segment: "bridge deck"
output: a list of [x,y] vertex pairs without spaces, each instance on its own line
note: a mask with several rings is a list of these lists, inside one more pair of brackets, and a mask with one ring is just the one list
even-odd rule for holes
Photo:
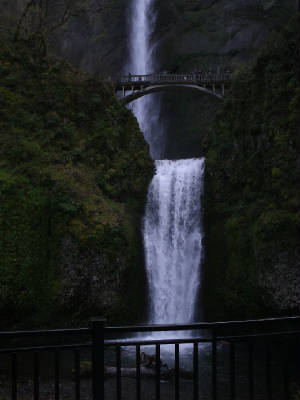
[[179,84],[194,84],[198,85],[211,84],[229,84],[231,76],[229,72],[215,73],[204,72],[204,73],[176,74],[169,74],[161,73],[157,74],[139,75],[128,75],[119,77],[115,82],[116,90],[120,90],[124,88],[130,88],[134,87],[141,86],[145,87],[151,85]]
[[131,75],[121,76],[114,81],[115,91],[122,93],[122,102],[126,104],[148,94],[164,90],[169,90],[177,87],[195,90],[199,90],[206,93],[211,94],[219,98],[223,99],[225,95],[225,90],[230,86],[231,80],[230,72],[221,72],[219,73],[207,72],[197,73],[179,74],[157,73],[159,74],[138,75]]

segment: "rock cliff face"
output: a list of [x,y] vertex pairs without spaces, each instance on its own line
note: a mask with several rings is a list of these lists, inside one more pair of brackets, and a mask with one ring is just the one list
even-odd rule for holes
[[[265,39],[278,23],[293,13],[298,3],[294,0],[254,0],[250,2],[242,0],[165,0],[156,4],[158,15],[158,26],[156,37],[159,42],[157,47],[158,55],[161,61],[161,68],[173,71],[188,71],[195,67],[208,68],[231,68],[251,59]],[[50,40],[56,52],[71,62],[76,66],[92,73],[112,75],[120,72],[124,65],[128,54],[127,41],[128,33],[127,16],[130,2],[123,0],[88,0],[84,2],[74,0],[65,23],[51,32]],[[2,13],[1,22],[2,26],[18,21],[29,1],[23,0],[0,0],[0,6]],[[56,0],[44,0],[48,20],[59,22],[65,10],[64,1],[60,2]]]
[[55,51],[62,57],[68,60],[75,66],[90,73],[99,77],[104,76],[114,76],[122,73],[124,62],[127,56],[127,38],[126,11],[126,0],[116,0],[102,1],[90,0],[87,8],[83,3],[76,14],[71,17],[67,23],[54,34],[54,40],[52,41]]
[[165,4],[162,16],[164,20],[164,35],[162,46],[162,58],[167,69],[188,70],[194,67],[206,68],[211,67],[217,68],[232,67],[234,64],[249,60],[257,50],[264,40],[274,22],[271,16],[275,6],[274,2],[255,0],[251,2],[241,0],[215,1],[170,1]]
[[[83,2],[79,0],[68,1],[45,0],[36,4],[43,4],[43,24],[50,27],[50,32],[48,36],[49,46],[53,52],[71,63],[76,67],[99,77],[115,75],[120,73],[127,55],[127,29],[126,18],[127,2],[123,0],[88,0]],[[19,21],[28,4],[35,3],[25,0],[0,0],[1,18],[1,26],[12,27]],[[35,29],[38,23],[38,12],[37,7],[31,6],[21,26],[25,32]]]
[[[240,0],[224,0],[207,1],[197,0],[175,1],[170,0],[162,3],[160,12],[159,29],[161,39],[158,56],[161,60],[162,69],[174,72],[181,72],[192,71],[196,68],[206,70],[210,68],[217,70],[228,69],[232,71],[238,66],[251,60],[272,30],[294,13],[297,6],[296,2],[292,0],[279,1],[261,0],[248,1]],[[186,92],[175,92],[171,94],[165,94],[162,103],[162,110],[163,120],[166,125],[166,158],[173,158],[185,157],[189,152],[193,155],[202,151],[202,139],[205,134],[210,123],[214,120],[216,112],[222,105],[209,95],[196,95]],[[186,131],[182,136],[183,125]]]

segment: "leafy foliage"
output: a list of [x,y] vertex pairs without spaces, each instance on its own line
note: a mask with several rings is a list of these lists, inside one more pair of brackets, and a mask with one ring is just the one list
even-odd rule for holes
[[[92,79],[73,69],[62,61],[43,57],[31,42],[20,40],[14,44],[6,41],[0,50],[0,198],[0,311],[1,319],[9,324],[18,323],[22,318],[28,324],[47,323],[60,302],[61,290],[60,276],[61,242],[64,237],[71,236],[81,248],[98,249],[113,264],[120,258],[129,266],[133,261],[135,250],[131,239],[127,234],[127,224],[134,225],[126,213],[138,214],[142,208],[148,182],[154,171],[147,147],[132,113],[118,103],[109,84]],[[131,203],[133,212],[125,205]]]
[[[297,249],[296,233],[299,226],[299,190],[298,185],[299,175],[298,98],[299,94],[298,63],[298,21],[292,21],[288,26],[273,34],[269,41],[252,64],[236,71],[233,78],[231,94],[225,103],[204,143],[207,154],[207,169],[208,193],[207,208],[211,225],[223,223],[228,259],[217,261],[220,272],[224,279],[219,297],[230,312],[245,317],[260,315],[266,311],[270,305],[264,293],[258,287],[258,278],[260,271],[272,268],[277,255]],[[209,238],[208,253],[215,244],[212,229],[208,233]],[[214,215],[218,215],[216,222]]]

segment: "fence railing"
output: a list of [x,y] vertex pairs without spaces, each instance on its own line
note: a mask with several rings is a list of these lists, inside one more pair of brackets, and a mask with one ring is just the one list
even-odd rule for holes
[[176,83],[199,83],[218,82],[220,83],[229,82],[231,78],[231,74],[228,70],[228,72],[199,72],[184,74],[174,74],[162,73],[143,75],[127,75],[118,77],[115,79],[116,83],[120,85],[125,84],[153,84]]
[[[0,393],[0,398],[17,400],[22,386],[20,365],[26,354],[31,354],[32,394],[34,400],[41,399],[41,357],[43,353],[51,354],[51,361],[47,361],[47,368],[52,369],[53,389],[52,399],[61,400],[61,392],[64,381],[62,377],[62,356],[66,351],[70,356],[67,365],[72,372],[72,379],[74,383],[72,398],[79,400],[86,397],[83,393],[81,371],[81,353],[90,351],[91,367],[90,379],[92,383],[91,396],[93,400],[112,399],[105,396],[106,383],[108,382],[105,358],[107,351],[114,351],[115,366],[113,370],[113,378],[114,398],[127,400],[123,395],[123,369],[122,349],[134,347],[134,366],[131,370],[135,383],[131,389],[131,399],[143,400],[142,386],[145,369],[141,358],[143,346],[153,346],[156,352],[152,357],[152,374],[155,399],[186,399],[184,380],[181,364],[180,352],[182,344],[189,344],[191,367],[189,374],[191,390],[188,398],[196,400],[202,398],[202,386],[206,386],[205,398],[213,399],[236,399],[291,400],[291,373],[295,366],[293,356],[299,349],[299,316],[293,317],[240,321],[171,325],[155,325],[112,327],[106,327],[103,319],[97,318],[93,319],[91,328],[32,331],[0,332],[0,373],[6,368],[11,370],[7,372],[6,392]],[[168,368],[169,385],[173,388],[167,398],[161,391],[161,380],[165,372],[161,363],[162,350],[166,344],[173,350],[173,369]],[[207,382],[203,382],[198,373],[205,368],[210,377]],[[202,346],[206,346],[206,360],[204,365],[199,354]],[[241,392],[240,375],[238,367],[241,363],[244,372]],[[169,337],[151,336],[156,332],[169,332]],[[142,337],[141,333],[149,333],[151,337]],[[6,357],[6,362],[1,364],[1,358]],[[224,385],[230,389],[224,394]],[[222,376],[219,374],[222,366]],[[259,379],[259,388],[256,386]]]

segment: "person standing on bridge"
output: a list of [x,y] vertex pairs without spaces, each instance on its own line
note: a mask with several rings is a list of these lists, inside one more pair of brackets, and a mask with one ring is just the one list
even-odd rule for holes
[[196,83],[197,73],[197,68],[194,68],[193,75],[193,79]]
[[131,82],[132,78],[132,75],[129,71],[128,77],[128,81]]

